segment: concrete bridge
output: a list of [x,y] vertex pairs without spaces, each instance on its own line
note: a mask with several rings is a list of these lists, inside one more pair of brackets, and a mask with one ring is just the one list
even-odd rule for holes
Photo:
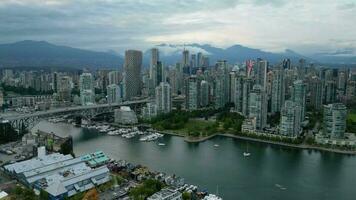
[[55,116],[66,115],[79,115],[84,117],[90,119],[97,115],[115,111],[113,110],[122,106],[129,106],[136,111],[150,100],[144,99],[145,100],[126,101],[126,102],[111,104],[102,104],[86,106],[79,106],[62,108],[54,109],[43,111],[36,112],[28,114],[24,114],[4,115],[1,119],[9,122],[12,126],[14,128],[19,130],[25,128],[30,129],[38,123],[42,119]]

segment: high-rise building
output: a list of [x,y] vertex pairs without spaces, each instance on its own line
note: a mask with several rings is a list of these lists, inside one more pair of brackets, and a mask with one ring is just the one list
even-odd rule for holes
[[119,85],[113,84],[107,86],[107,100],[109,104],[118,103],[120,103],[122,101],[121,96],[122,96],[121,93],[121,87],[120,89]]
[[251,78],[245,78],[243,81],[243,86],[242,103],[242,111],[243,115],[247,117],[249,114],[249,103],[250,91],[251,91],[253,86],[253,82]]
[[200,88],[201,90],[200,105],[201,107],[205,107],[209,105],[209,86],[207,81],[203,80],[202,82],[201,80],[200,86],[201,84]]
[[301,113],[300,118],[301,116],[301,122],[303,122],[305,118],[306,100],[306,92],[305,85],[302,80],[297,80],[293,82],[292,95],[292,101],[293,101],[298,104],[301,108]]
[[255,85],[254,85],[249,98],[249,118],[253,120],[254,122],[254,128],[257,130],[262,130],[266,127],[267,123],[267,109],[265,93],[262,86],[257,84]]
[[300,122],[301,116],[300,118],[301,111],[301,107],[296,103],[292,101],[288,100],[286,100],[283,107],[281,110],[280,127],[279,133],[282,135],[290,136],[291,137],[295,137],[299,135],[301,128],[301,120]]
[[203,55],[200,51],[197,55],[197,65],[195,66],[199,67],[202,67],[203,61]]
[[2,107],[4,104],[4,97],[3,92],[0,88],[0,112],[2,112]]
[[284,70],[285,69],[291,69],[291,63],[290,59],[284,59],[282,65]]
[[52,82],[52,89],[56,94],[58,91],[58,84],[59,76],[58,78],[59,74],[56,72],[53,73]]
[[317,76],[313,76],[311,79],[309,86],[310,88],[310,104],[314,109],[319,110],[322,108],[322,97],[323,95],[322,82]]
[[267,84],[267,74],[268,62],[266,60],[258,59],[255,65],[255,69],[256,73],[255,72],[256,78],[256,84],[258,84],[262,86],[263,90],[266,90]]
[[243,108],[243,95],[244,77],[239,75],[237,76],[236,76],[233,83],[234,85],[234,87],[232,87],[234,90],[233,94],[231,94],[233,101],[235,105],[235,110],[238,112],[242,112]]
[[190,62],[189,61],[189,51],[188,50],[184,50],[183,53],[182,63],[184,67],[189,66]]
[[141,77],[140,77],[142,62],[142,53],[141,51],[133,50],[127,50],[125,53],[124,74],[124,80],[125,92],[124,90],[125,98],[126,100],[130,100],[134,97],[139,96],[141,93]]
[[90,90],[93,91],[94,89],[94,81],[93,77],[91,73],[84,73],[80,75],[79,85],[80,87],[80,91],[86,90]]
[[226,60],[219,60],[216,65],[217,67],[217,72],[215,80],[215,90],[214,94],[215,98],[215,107],[217,108],[221,108],[225,106],[225,104],[229,102],[230,92],[230,85],[229,72],[228,65]]
[[155,65],[156,65],[159,60],[159,50],[157,48],[153,48],[152,47],[151,52],[150,67],[154,66]]
[[328,80],[330,81],[325,81],[324,90],[324,103],[327,104],[333,103],[336,102],[336,88],[337,86],[335,81],[333,80]]
[[84,73],[80,75],[79,86],[80,86],[80,90],[81,104],[84,105],[91,105],[95,103],[94,83],[94,81],[93,77],[91,73]]
[[172,106],[171,92],[171,88],[169,84],[165,82],[161,82],[156,88],[156,93],[155,91],[156,97],[157,114],[158,113],[167,113],[171,112]]
[[195,70],[196,72],[197,64],[196,54],[191,54],[190,66],[194,72]]
[[191,70],[189,58],[189,52],[188,50],[184,50],[183,53],[182,61],[183,69],[184,74],[191,74]]
[[153,84],[153,88],[154,88],[162,81],[158,81],[157,78],[157,66],[159,59],[159,50],[156,48],[152,48],[150,52],[151,52],[150,65],[150,72],[149,70],[150,77],[151,81],[152,79]]
[[118,71],[110,71],[108,74],[108,85],[116,84],[117,85],[119,84],[121,80],[120,79],[120,72]]
[[142,108],[142,117],[145,119],[151,119],[151,118],[156,116],[157,114],[157,107],[155,103],[149,102]]
[[196,76],[193,75],[189,77],[186,82],[186,97],[185,95],[186,101],[186,109],[189,110],[189,111],[198,109],[198,90],[199,92],[198,80]]
[[347,110],[345,105],[341,103],[336,103],[332,104],[324,105],[323,120],[323,134],[332,138],[344,138],[344,135],[346,127],[346,122]]
[[60,101],[67,101],[67,102],[71,101],[72,82],[72,81],[71,77],[67,76],[59,76],[57,82],[58,83],[57,92],[59,100]]
[[297,79],[300,80],[304,80],[305,75],[306,63],[305,59],[300,59],[299,61],[299,65],[297,67]]
[[274,113],[280,112],[281,109],[284,103],[285,97],[285,88],[284,75],[284,71],[283,67],[279,66],[277,68],[273,70],[273,75],[272,88],[271,93],[272,91],[271,106],[271,112]]
[[209,57],[204,55],[202,57],[202,67],[205,67],[206,68],[210,66],[209,59]]

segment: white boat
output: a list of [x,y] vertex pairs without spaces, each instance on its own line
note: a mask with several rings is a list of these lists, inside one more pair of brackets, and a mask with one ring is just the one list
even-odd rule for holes
[[214,147],[219,147],[219,145],[218,144],[214,144]]
[[250,156],[251,154],[249,152],[245,152],[242,154],[246,157]]
[[159,146],[165,146],[167,144],[163,143],[158,143]]
[[243,156],[246,157],[250,156],[251,155],[248,150],[248,143],[246,146],[246,152],[243,153]]

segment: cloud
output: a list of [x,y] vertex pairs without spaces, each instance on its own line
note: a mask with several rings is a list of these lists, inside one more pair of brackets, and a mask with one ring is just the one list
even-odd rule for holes
[[0,43],[5,43],[28,39],[37,40],[45,40],[58,44],[97,50],[106,50],[111,49],[121,52],[129,48],[145,49],[161,43],[172,43],[176,44],[193,43],[207,43],[222,47],[238,44],[271,51],[281,51],[288,48],[307,54],[324,51],[335,52],[339,49],[352,48],[356,47],[354,39],[356,32],[356,13],[351,11],[355,9],[355,2],[344,0],[337,1],[329,0],[305,0],[297,1],[275,0],[138,0],[1,0],[0,4]]

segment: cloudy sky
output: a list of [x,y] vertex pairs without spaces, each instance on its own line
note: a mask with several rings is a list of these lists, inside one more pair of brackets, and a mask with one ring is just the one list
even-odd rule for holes
[[282,51],[288,48],[304,54],[321,53],[326,52],[340,54],[356,54],[356,0],[214,0],[0,0],[0,43],[5,43],[23,40],[45,40],[53,43],[101,51],[112,50],[120,52],[128,48],[145,49],[157,44],[166,43],[177,44],[192,43],[209,44],[220,47],[226,47],[236,44],[276,52]]

